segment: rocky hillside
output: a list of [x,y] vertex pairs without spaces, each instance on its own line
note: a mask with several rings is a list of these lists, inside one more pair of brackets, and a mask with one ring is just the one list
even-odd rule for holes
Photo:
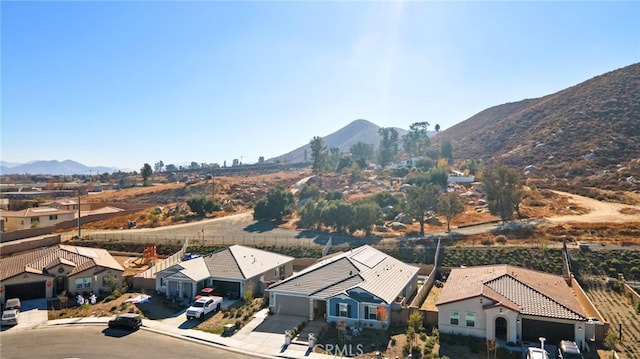
[[[337,147],[343,152],[348,152],[353,144],[360,142],[374,145],[376,148],[381,140],[378,131],[380,127],[366,120],[360,119],[352,122],[348,125],[333,133],[322,138],[327,148]],[[307,160],[310,160],[311,152],[309,144],[307,144],[283,155],[274,158],[269,160],[270,162],[277,161],[287,163],[305,162],[305,149],[307,153]],[[405,129],[395,128],[398,132],[400,138],[408,132]],[[311,141],[311,137],[307,140]]]
[[640,62],[596,77],[572,87],[544,97],[496,106],[483,111],[441,133],[442,140],[451,140],[455,148],[454,156],[459,159],[472,158],[488,162],[497,162],[521,169],[534,178],[544,178],[545,182],[557,184],[568,183],[614,189],[640,189]]

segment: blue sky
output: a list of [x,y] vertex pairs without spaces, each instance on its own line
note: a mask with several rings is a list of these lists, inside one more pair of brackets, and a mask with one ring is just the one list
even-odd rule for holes
[[188,163],[192,161],[230,165],[235,158],[247,164],[277,156],[308,143],[313,136],[325,136],[363,117],[379,126],[408,128],[414,122],[426,121],[445,129],[489,107],[553,93],[603,73],[640,61],[640,2],[577,2],[279,1],[194,1],[105,1],[36,2],[1,1],[1,160],[12,162],[72,159],[91,166],[108,166],[139,170],[145,162]]

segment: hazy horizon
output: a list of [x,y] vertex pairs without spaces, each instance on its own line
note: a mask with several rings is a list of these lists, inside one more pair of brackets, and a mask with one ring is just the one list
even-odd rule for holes
[[88,166],[103,166],[138,170],[145,163],[231,163],[235,158],[247,164],[278,156],[308,143],[313,136],[326,136],[361,118],[383,127],[407,128],[414,122],[426,121],[444,130],[491,106],[547,95],[640,60],[640,2],[279,2],[9,2],[1,2],[2,58],[1,160],[21,164],[35,160],[73,160]]

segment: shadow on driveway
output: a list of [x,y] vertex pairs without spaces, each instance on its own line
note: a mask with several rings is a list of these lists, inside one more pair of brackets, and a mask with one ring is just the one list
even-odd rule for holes
[[256,327],[252,332],[260,332],[271,333],[284,334],[286,330],[290,330],[299,325],[308,318],[303,316],[297,316],[278,314],[274,314],[266,317],[263,322]]

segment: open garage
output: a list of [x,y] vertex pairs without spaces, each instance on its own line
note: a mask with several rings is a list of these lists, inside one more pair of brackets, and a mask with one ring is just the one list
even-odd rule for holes
[[534,342],[538,342],[540,337],[545,337],[548,343],[557,343],[563,340],[574,340],[574,328],[573,324],[568,324],[553,322],[535,320],[527,319],[523,319],[522,326],[522,335],[524,341]]
[[9,284],[5,286],[5,298],[19,298],[22,300],[37,299],[46,297],[46,281],[39,281],[37,282],[24,283],[16,284]]
[[240,282],[229,281],[219,280],[214,280],[213,285],[223,296],[227,296],[233,298],[237,298],[240,294]]

